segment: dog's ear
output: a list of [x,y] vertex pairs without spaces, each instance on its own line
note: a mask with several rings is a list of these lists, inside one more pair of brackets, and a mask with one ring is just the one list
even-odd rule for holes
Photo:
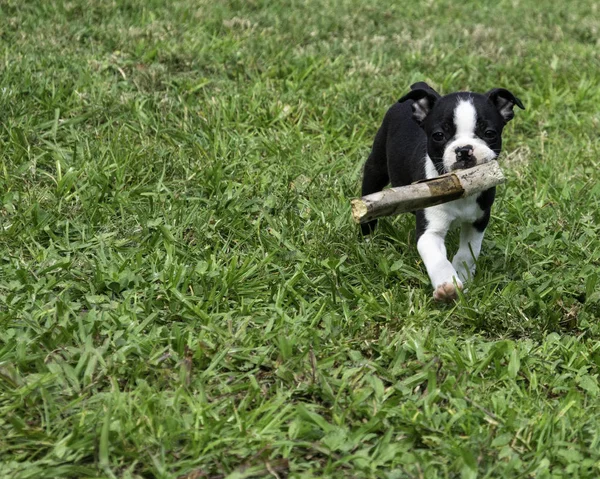
[[511,120],[514,116],[513,109],[515,105],[524,110],[525,108],[521,101],[509,91],[503,88],[496,88],[489,91],[485,94],[488,98],[495,106],[500,114],[503,118],[505,123]]
[[412,84],[410,87],[411,90],[420,90],[418,89],[428,90],[432,92],[438,99],[442,96],[436,91],[428,84],[425,82],[419,82]]
[[[440,95],[423,82],[419,82],[411,87],[411,91],[397,101],[402,102],[409,100],[413,100],[412,106],[413,118],[418,124],[422,123],[433,107],[435,103],[440,97]],[[422,88],[412,89],[412,87],[425,85],[428,88]]]

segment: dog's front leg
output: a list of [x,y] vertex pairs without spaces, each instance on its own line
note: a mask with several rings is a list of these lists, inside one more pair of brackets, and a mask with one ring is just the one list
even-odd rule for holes
[[473,276],[475,272],[476,262],[479,256],[485,231],[480,231],[474,224],[466,223],[461,226],[460,241],[459,248],[452,261],[452,265],[458,273],[459,277],[463,283]]
[[[419,237],[417,243],[417,248],[425,266],[434,289],[433,296],[435,300],[442,301],[450,301],[457,298],[457,288],[462,289],[462,283],[455,269],[448,259],[445,244],[445,236],[449,226],[447,224],[445,228],[433,228],[417,224],[417,229]],[[417,220],[418,224],[420,219],[418,216]]]

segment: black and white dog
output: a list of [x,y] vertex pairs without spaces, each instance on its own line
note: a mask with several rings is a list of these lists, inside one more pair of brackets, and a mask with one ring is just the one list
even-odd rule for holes
[[[393,187],[408,185],[419,180],[433,178],[453,170],[469,168],[496,159],[501,151],[501,136],[504,125],[514,117],[513,106],[524,108],[522,102],[506,89],[496,88],[484,94],[461,92],[441,96],[426,83],[420,82],[411,86],[411,91],[389,109],[375,138],[371,153],[365,165],[362,189],[362,196],[381,191],[389,182]],[[434,289],[433,295],[436,300],[449,301],[457,297],[456,287],[462,289],[464,282],[475,272],[475,263],[479,255],[485,230],[490,218],[490,212],[495,196],[495,188],[490,188],[479,195],[416,211],[416,228],[417,248],[426,268]],[[445,236],[453,225],[461,225],[459,248],[451,263],[447,258]],[[368,234],[377,226],[375,220],[361,225],[363,235]]]

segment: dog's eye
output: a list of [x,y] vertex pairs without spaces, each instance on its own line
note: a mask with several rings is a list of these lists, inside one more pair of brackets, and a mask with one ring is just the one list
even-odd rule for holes
[[496,138],[497,134],[494,130],[489,129],[484,132],[484,137],[487,139],[492,139]]
[[441,132],[435,132],[434,134],[433,132],[432,138],[436,141],[443,141],[445,138],[444,134]]

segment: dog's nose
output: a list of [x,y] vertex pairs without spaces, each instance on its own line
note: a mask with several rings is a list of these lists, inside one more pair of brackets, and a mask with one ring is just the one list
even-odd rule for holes
[[455,149],[456,156],[458,160],[467,160],[471,158],[473,154],[473,146],[471,145],[464,145],[466,146],[459,147]]

